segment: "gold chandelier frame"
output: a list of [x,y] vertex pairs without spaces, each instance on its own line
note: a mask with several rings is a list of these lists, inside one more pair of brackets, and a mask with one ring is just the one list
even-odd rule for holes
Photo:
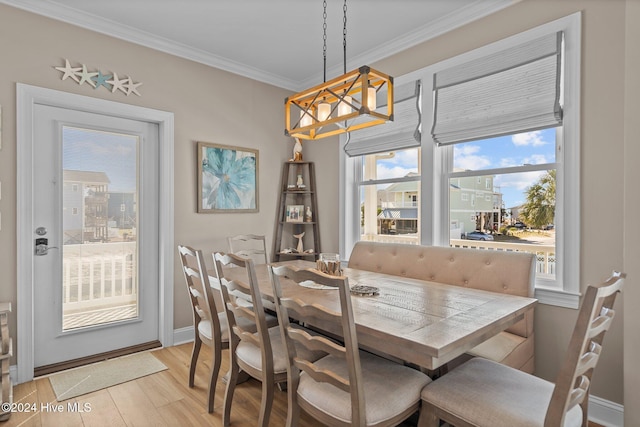
[[[393,121],[393,77],[375,70],[366,65],[355,70],[289,97],[285,98],[285,135],[302,139],[313,140],[348,132],[384,123],[388,121]],[[386,88],[386,111],[374,111],[369,108],[370,87],[375,88],[376,95],[381,89]],[[331,103],[331,112],[326,120],[321,120],[318,116],[318,107],[320,103]],[[345,103],[351,108],[352,112],[342,115],[337,115],[339,103]],[[311,123],[305,126],[301,125],[305,116],[311,119]],[[296,111],[300,111],[298,120],[292,120]],[[352,101],[344,98],[350,96]]]

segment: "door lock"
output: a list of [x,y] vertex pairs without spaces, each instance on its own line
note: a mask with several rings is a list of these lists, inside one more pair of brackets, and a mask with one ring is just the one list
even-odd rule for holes
[[48,239],[46,238],[39,238],[35,239],[35,255],[38,256],[43,256],[48,254],[48,250],[51,249],[59,249],[56,247],[49,247],[48,244]]

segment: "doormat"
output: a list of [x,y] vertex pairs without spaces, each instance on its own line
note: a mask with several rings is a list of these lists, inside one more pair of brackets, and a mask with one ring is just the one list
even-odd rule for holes
[[49,379],[58,401],[62,401],[149,375],[167,369],[165,365],[148,352],[141,352],[65,371],[51,375]]

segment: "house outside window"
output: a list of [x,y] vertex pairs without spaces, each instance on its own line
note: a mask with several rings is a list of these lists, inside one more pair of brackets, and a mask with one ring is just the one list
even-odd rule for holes
[[[531,217],[531,209],[527,209],[527,190],[539,184],[544,176],[552,174],[555,193],[553,221],[528,231],[549,236],[542,251],[535,250],[538,261],[536,280],[536,296],[541,302],[577,309],[579,286],[579,176],[580,12],[501,41],[397,78],[397,82],[419,80],[424,82],[421,100],[421,124],[422,134],[417,185],[416,202],[418,206],[417,235],[410,243],[441,246],[458,246],[458,234],[476,229],[496,234],[513,234],[517,237],[521,230],[515,227],[518,218]],[[438,145],[432,136],[437,100],[433,98],[437,90],[432,84],[435,76],[445,70],[486,58],[500,58],[500,52],[512,52],[516,46],[527,46],[542,38],[559,40],[559,103],[561,110],[552,111],[558,122],[531,129],[507,128],[494,135],[478,135],[452,144]],[[344,184],[341,200],[341,253],[347,258],[355,242],[364,239],[360,223],[363,187],[374,185],[362,179],[364,157],[341,155],[341,180]],[[499,162],[489,158],[487,148],[490,144],[494,153],[500,151],[499,144],[511,144],[508,155],[506,148]],[[526,249],[513,247],[505,250]],[[392,184],[385,181],[374,184]],[[529,103],[519,102],[527,108]]]

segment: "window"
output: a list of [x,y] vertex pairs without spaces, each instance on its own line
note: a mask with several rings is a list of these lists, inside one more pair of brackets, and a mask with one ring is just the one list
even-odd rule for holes
[[[495,233],[506,233],[511,225],[527,226],[526,221],[517,221],[532,214],[518,209],[527,196],[526,189],[535,186],[547,175],[552,175],[555,188],[554,221],[535,231],[555,237],[545,243],[554,250],[537,254],[540,269],[536,281],[536,296],[542,302],[577,309],[579,286],[579,194],[580,12],[492,44],[396,78],[396,82],[418,80],[424,82],[421,97],[421,126],[423,130],[417,172],[419,179],[411,185],[417,186],[416,201],[418,211],[416,240],[421,244],[446,246],[454,244],[458,233],[479,229]],[[502,60],[505,52],[509,53],[507,61],[522,61],[522,55],[539,55],[540,49],[545,52],[559,49],[560,55],[543,53],[547,67],[541,70],[531,66],[522,74],[508,66],[509,75],[502,75],[493,82],[499,89],[504,81],[516,81],[522,77],[534,75],[545,81],[556,78],[558,84],[540,95],[540,102],[507,97],[507,105],[519,107],[511,123],[500,114],[495,121],[480,116],[470,127],[468,119],[459,120],[459,102],[467,95],[469,86],[454,87],[455,78],[467,84],[466,73],[477,71]],[[342,190],[341,199],[340,250],[344,257],[348,257],[355,242],[363,238],[361,222],[362,188],[374,185],[391,185],[391,181],[367,182],[363,180],[364,156],[349,157],[346,153],[340,159]],[[523,125],[518,122],[522,112],[526,114],[540,105],[545,105],[539,122]],[[453,111],[448,112],[438,104],[438,97],[452,96]],[[445,77],[450,80],[438,87],[438,73],[451,69],[457,72]],[[481,102],[500,102],[502,98],[493,96],[496,90],[482,96]],[[479,132],[475,125],[490,122],[498,127]],[[408,176],[393,179],[411,182]],[[548,109],[548,99],[553,101],[552,108]],[[449,119],[438,123],[441,117]]]
[[[451,184],[448,199],[450,220],[456,219],[457,227],[450,230],[449,245],[468,248],[470,242],[460,239],[469,231],[477,230],[494,234],[494,241],[473,241],[473,248],[483,249],[508,249],[535,253],[538,261],[536,275],[540,282],[556,281],[556,230],[547,228],[555,222],[556,194],[556,133],[562,133],[562,128],[554,128],[456,144],[446,149],[453,149],[453,159],[451,171],[444,176],[450,183],[455,182],[464,190],[476,178],[483,177],[486,187],[492,189],[491,193],[484,192],[484,197],[476,197],[476,204],[470,207],[458,202],[458,191],[454,191]],[[518,223],[524,223],[528,227],[520,227]]]
[[417,203],[417,196],[420,192],[420,148],[412,148],[384,153],[372,154],[363,156],[362,169],[362,180],[358,183],[361,211],[361,227],[359,240],[408,243],[417,244],[419,240],[419,209]]

